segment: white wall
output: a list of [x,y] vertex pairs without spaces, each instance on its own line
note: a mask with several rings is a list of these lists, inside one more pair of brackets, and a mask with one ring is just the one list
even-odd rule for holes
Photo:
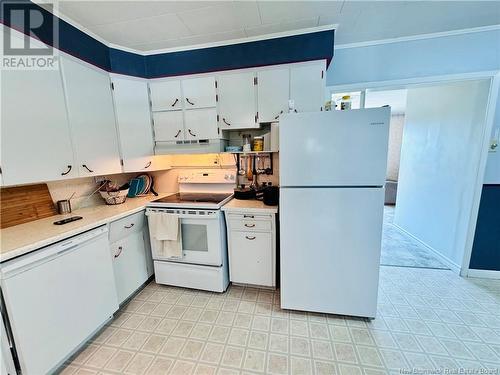
[[[498,146],[495,152],[489,152],[484,181],[485,184],[500,184],[500,146]],[[492,133],[492,137],[496,134],[500,134],[500,104],[497,104],[496,109],[493,127]],[[499,89],[498,101],[500,102],[500,91]],[[497,143],[500,143],[500,139],[497,139]]]
[[399,172],[400,166],[401,150],[405,118],[405,114],[395,114],[391,115],[389,136],[388,151],[387,169],[386,178],[393,181],[398,181]]
[[437,86],[408,89],[408,96],[405,128],[403,138],[398,190],[395,219],[396,224],[422,241],[459,267],[462,262],[478,164],[490,84],[488,80],[455,83]]

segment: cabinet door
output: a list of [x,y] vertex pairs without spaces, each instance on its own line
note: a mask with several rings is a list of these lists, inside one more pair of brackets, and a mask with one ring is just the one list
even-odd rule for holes
[[184,140],[183,111],[166,111],[164,112],[157,112],[153,113],[154,131],[154,137],[156,142],[176,141],[180,141]]
[[111,244],[111,253],[113,261],[113,266],[118,298],[118,302],[121,303],[125,300],[143,284],[148,278],[147,261],[142,231],[139,231],[132,234],[120,241]]
[[220,127],[224,129],[253,128],[258,126],[256,122],[256,91],[254,82],[255,76],[254,72],[246,72],[242,73],[234,73],[222,75],[217,78],[219,94]]
[[1,121],[2,143],[1,152],[3,185],[10,185],[78,177],[78,171],[75,166],[63,88],[60,72],[55,70],[25,70],[19,71],[5,70],[1,72],[2,77],[1,90]]
[[318,63],[316,64],[291,66],[290,83],[290,99],[294,101],[294,106],[297,112],[313,112],[322,111],[325,86],[324,73],[324,63]]
[[206,109],[189,110],[185,111],[185,124],[186,140],[215,139],[219,138],[216,108],[208,108]]
[[258,81],[257,89],[258,91],[258,122],[268,122],[277,121],[280,114],[288,112],[289,89],[290,71],[288,67],[287,68],[273,69],[260,71],[257,73]]
[[114,87],[113,94],[121,147],[121,153],[123,161],[123,167],[125,172],[134,172],[148,169],[153,169],[153,138],[149,100],[147,83],[146,81],[130,79],[119,77],[115,77],[112,79]]
[[118,173],[122,172],[118,143],[118,139],[109,74],[101,70],[92,68],[70,58],[62,57],[63,79],[65,85],[69,117],[80,177]]
[[232,231],[230,234],[230,249],[229,253],[230,269],[230,280],[233,282],[267,286],[274,286],[273,276],[272,245],[272,237],[270,232],[246,232]]
[[184,109],[215,107],[216,105],[216,96],[215,77],[209,76],[207,77],[201,77],[182,80],[182,86],[184,101]]
[[153,111],[160,110],[177,110],[182,109],[182,98],[181,91],[180,80],[171,80],[167,81],[150,81],[151,98],[152,102],[152,107]]

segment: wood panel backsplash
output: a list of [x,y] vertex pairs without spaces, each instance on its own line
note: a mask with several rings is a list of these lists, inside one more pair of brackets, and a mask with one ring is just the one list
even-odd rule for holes
[[35,185],[1,188],[0,193],[0,228],[5,228],[56,215],[57,211],[52,200],[50,193],[46,184],[35,184]]

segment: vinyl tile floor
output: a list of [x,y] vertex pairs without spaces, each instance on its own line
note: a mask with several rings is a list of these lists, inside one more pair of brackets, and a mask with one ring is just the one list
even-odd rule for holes
[[382,244],[381,259],[381,264],[385,265],[407,267],[431,268],[444,269],[449,268],[438,259],[431,251],[407,234],[394,224],[394,217],[395,207],[387,204],[384,208],[384,218]]
[[224,294],[219,294],[166,286],[150,283],[115,315],[114,319],[85,346],[63,369],[63,374],[310,374],[370,375],[401,374],[499,374],[500,362],[500,281],[462,278],[448,270],[392,267],[381,267],[377,318],[373,320],[322,314],[280,310],[279,291],[231,286]]

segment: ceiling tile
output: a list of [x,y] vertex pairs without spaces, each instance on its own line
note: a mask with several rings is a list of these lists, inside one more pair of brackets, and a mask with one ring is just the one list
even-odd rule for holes
[[129,21],[103,25],[92,27],[95,33],[105,39],[113,43],[128,46],[161,40],[169,40],[192,35],[190,32],[175,14],[168,14],[155,17],[145,18]]
[[249,2],[227,2],[222,5],[192,11],[177,13],[188,28],[195,34],[204,34],[230,31],[240,29],[244,27],[253,26],[261,24],[257,3],[254,1]]
[[134,48],[143,51],[159,50],[161,49],[183,47],[209,43],[219,42],[228,40],[244,38],[245,34],[243,30],[234,30],[234,31],[194,36],[185,38],[147,43],[131,46]]
[[318,22],[318,17],[311,18],[303,19],[289,22],[285,22],[263,25],[255,27],[245,29],[246,35],[249,37],[253,37],[267,34],[283,32],[301,29],[313,27],[317,26]]
[[270,24],[283,22],[300,19],[318,17],[321,15],[334,15],[340,13],[343,1],[344,0],[336,1],[335,0],[329,1],[269,1],[264,0],[258,1],[262,22],[265,24]]
[[211,6],[223,4],[223,1],[60,1],[58,4],[61,12],[86,27],[93,25],[101,25],[111,23],[131,20],[165,14],[171,14],[183,11],[206,8]]

